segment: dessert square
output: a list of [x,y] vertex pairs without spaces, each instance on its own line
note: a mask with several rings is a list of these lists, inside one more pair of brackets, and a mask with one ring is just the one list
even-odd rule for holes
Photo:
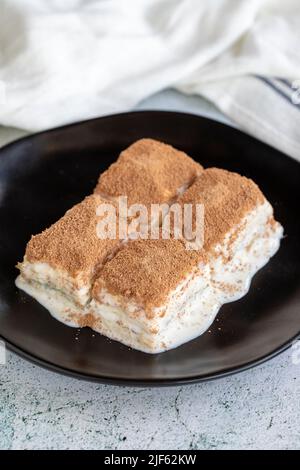
[[55,312],[55,316],[68,315],[69,311],[85,306],[89,301],[93,282],[97,273],[106,260],[110,258],[120,245],[119,239],[102,239],[98,237],[97,226],[99,219],[97,211],[100,206],[107,203],[98,195],[92,195],[87,197],[81,202],[66,212],[66,214],[49,228],[31,238],[27,245],[23,262],[18,264],[20,275],[17,280],[17,286],[21,288],[36,298],[53,313],[57,309],[57,305],[61,304],[59,313]]
[[[88,327],[126,345],[147,353],[159,353],[176,347],[198,336],[207,330],[223,304],[237,299],[247,293],[253,276],[278,250],[284,229],[274,218],[272,207],[254,182],[238,174],[217,168],[204,169],[185,154],[165,144],[148,139],[142,139],[121,153],[119,158],[100,178],[94,193],[72,208],[55,224],[29,241],[16,284],[44,305],[55,318],[71,326]],[[159,239],[135,239],[131,236],[121,237],[118,231],[120,218],[118,199],[126,195],[129,204],[143,204],[148,210],[152,204],[166,204],[167,208],[160,219],[150,219],[150,226],[155,222],[159,225]],[[99,234],[99,221],[107,204],[112,204],[118,218],[114,237],[106,238]],[[191,209],[191,230],[188,234],[183,226],[180,234],[172,227],[174,203],[183,212],[188,205]],[[203,209],[201,245],[195,236],[198,220],[196,216],[198,206]],[[169,222],[171,231],[165,230]]]
[[[110,166],[100,177],[94,192],[110,200],[116,200],[121,197],[127,197],[128,206],[140,204],[147,208],[150,219],[148,225],[158,224],[168,210],[168,205],[172,203],[186,188],[190,186],[197,176],[203,171],[203,167],[183,152],[175,149],[171,146],[152,139],[141,139],[131,145],[121,153],[117,161]],[[151,204],[164,204],[159,213],[151,213],[150,208]],[[130,220],[135,217],[134,213],[125,216]]]

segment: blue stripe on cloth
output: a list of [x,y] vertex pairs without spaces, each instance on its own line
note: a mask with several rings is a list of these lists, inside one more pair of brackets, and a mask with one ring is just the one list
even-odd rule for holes
[[275,79],[285,85],[291,89],[292,89],[292,82],[286,79],[280,78],[278,77]]
[[292,106],[298,109],[300,109],[297,104],[294,104],[292,100],[292,90],[289,86],[289,90],[283,91],[283,89],[277,86],[275,81],[259,75],[254,76],[267,85],[275,92],[282,97]]

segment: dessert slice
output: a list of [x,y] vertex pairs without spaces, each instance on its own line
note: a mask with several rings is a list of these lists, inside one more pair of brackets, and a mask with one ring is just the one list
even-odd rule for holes
[[283,228],[274,218],[273,209],[258,187],[252,180],[235,173],[216,168],[210,168],[205,170],[195,182],[178,200],[179,204],[203,204],[205,212],[204,223],[204,242],[203,249],[209,258],[210,270],[210,281],[213,290],[219,298],[220,304],[240,298],[248,291],[252,277],[278,250],[283,233]]
[[[105,198],[116,201],[121,197],[127,197],[127,205],[132,207],[132,212],[127,213],[123,212],[125,218],[130,221],[138,215],[139,211],[137,205],[142,205],[151,219],[146,221],[150,226],[155,223],[159,224],[161,220],[168,210],[168,206],[189,186],[203,170],[202,166],[196,162],[183,152],[175,149],[171,146],[152,139],[142,139],[137,141],[121,153],[117,161],[110,166],[100,177],[94,192],[101,195]],[[159,212],[150,211],[151,204],[157,204],[162,205]]]
[[61,321],[68,322],[70,315],[74,310],[83,308],[90,300],[91,290],[94,279],[103,263],[112,256],[119,247],[121,242],[117,239],[109,239],[99,238],[98,223],[101,218],[96,214],[100,206],[107,203],[98,195],[92,195],[87,197],[81,202],[66,212],[64,216],[49,228],[37,235],[33,236],[27,245],[23,262],[18,264],[20,274],[16,281],[16,285],[31,295],[47,308],[51,313]]
[[[87,323],[85,317],[79,314],[77,318],[82,326],[88,325],[93,329],[107,336],[131,347],[149,353],[158,353],[175,347],[189,340],[198,335],[207,328],[206,315],[211,313],[211,300],[207,294],[207,288],[209,281],[209,271],[204,254],[191,250],[187,251],[183,241],[172,239],[160,240],[136,240],[128,243],[124,249],[105,265],[94,285]],[[193,323],[197,325],[196,332]]]
[[95,330],[134,348],[150,353],[158,353],[178,346],[202,334],[212,322],[222,304],[239,298],[247,293],[251,279],[257,270],[265,264],[278,249],[282,235],[282,227],[274,220],[272,208],[256,185],[250,180],[233,173],[217,169],[208,169],[203,172],[195,182],[178,200],[178,204],[204,204],[204,244],[202,249],[192,250],[192,240],[181,239],[157,240],[140,240],[130,242],[103,266],[95,282],[92,294],[92,299],[87,316],[78,313],[76,320],[81,327],[87,325]]

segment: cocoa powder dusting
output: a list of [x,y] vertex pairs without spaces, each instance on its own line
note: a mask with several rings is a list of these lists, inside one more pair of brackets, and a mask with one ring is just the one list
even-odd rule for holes
[[92,195],[85,198],[83,201],[67,211],[63,217],[50,227],[39,234],[32,237],[27,246],[25,256],[27,261],[32,262],[43,262],[47,263],[54,268],[62,269],[66,271],[71,275],[75,276],[80,273],[89,275],[105,260],[109,253],[117,248],[119,244],[119,240],[102,239],[98,238],[96,229],[99,218],[96,213],[97,208],[102,204],[106,202],[98,195]]
[[117,161],[110,166],[100,177],[94,192],[109,198],[114,197],[127,196],[129,205],[137,203],[148,205],[152,203],[161,203],[170,201],[176,197],[178,189],[186,185],[190,185],[195,178],[201,173],[203,169],[201,165],[197,163],[184,153],[164,143],[150,139],[141,139],[134,143],[121,153]]

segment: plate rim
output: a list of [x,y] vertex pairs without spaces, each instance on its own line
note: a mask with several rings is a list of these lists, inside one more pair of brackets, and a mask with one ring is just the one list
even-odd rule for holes
[[[99,375],[87,374],[63,367],[41,358],[16,345],[11,341],[6,339],[0,331],[0,337],[4,342],[8,350],[14,352],[20,357],[35,365],[56,373],[80,380],[117,386],[142,387],[165,387],[185,385],[206,382],[227,377],[253,368],[262,364],[274,358],[289,348],[296,340],[300,338],[300,328],[297,333],[272,351],[254,360],[248,361],[241,365],[229,367],[221,371],[217,371],[203,375],[199,374],[186,378],[155,378],[149,379],[119,378],[111,377],[108,375]],[[73,127],[98,121],[117,118],[125,118],[125,116],[146,114],[155,115],[167,114],[178,116],[184,116],[198,120],[210,121],[222,127],[228,127],[233,131],[255,140],[267,147],[300,165],[300,163],[294,158],[273,147],[269,144],[257,139],[243,130],[208,116],[185,112],[168,110],[147,109],[143,110],[129,111],[111,114],[74,122],[44,130],[34,132],[7,143],[0,148],[0,155],[11,147],[30,140],[42,135],[64,130]]]
[[248,133],[245,130],[237,128],[234,123],[226,123],[209,116],[181,111],[150,109],[145,109],[108,114],[101,116],[78,121],[35,132],[30,133],[27,135],[19,137],[18,138],[7,143],[0,147],[0,159],[1,157],[1,152],[6,150],[11,146],[31,139],[42,135],[70,128],[75,126],[108,119],[143,114],[167,114],[180,116],[184,116],[195,119],[210,121],[222,127],[229,127],[232,131],[245,136],[258,142],[262,145],[282,155],[299,165],[300,165],[300,161],[276,148],[266,142],[259,140],[255,136]]
[[23,349],[6,340],[1,334],[0,337],[5,343],[8,350],[17,354],[18,356],[34,365],[37,365],[49,371],[62,375],[84,381],[109,385],[135,387],[149,387],[153,388],[177,386],[208,382],[227,377],[246,371],[263,364],[274,358],[290,348],[295,341],[300,338],[300,329],[297,334],[271,352],[257,359],[247,362],[240,366],[234,367],[230,367],[222,371],[204,375],[196,375],[189,378],[143,379],[141,380],[109,377],[108,375],[104,375],[98,376],[90,374],[86,374],[70,369],[59,366],[31,354],[27,352]]

